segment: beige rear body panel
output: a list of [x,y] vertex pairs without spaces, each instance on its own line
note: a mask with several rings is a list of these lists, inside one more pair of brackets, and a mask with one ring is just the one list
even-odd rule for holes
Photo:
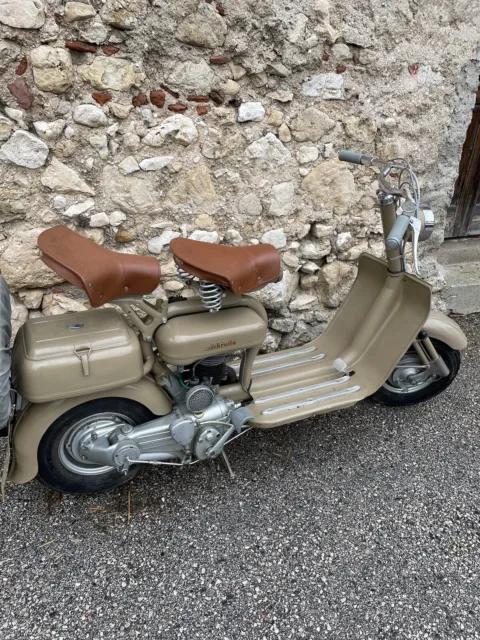
[[164,391],[149,377],[145,377],[137,382],[117,388],[72,398],[67,398],[45,403],[27,405],[16,424],[13,435],[13,446],[14,456],[9,475],[9,480],[15,483],[22,484],[31,480],[36,476],[38,471],[37,452],[38,446],[43,435],[52,423],[67,411],[74,407],[89,401],[101,398],[110,397],[127,398],[135,401],[145,406],[155,415],[166,415],[172,410],[172,403]]

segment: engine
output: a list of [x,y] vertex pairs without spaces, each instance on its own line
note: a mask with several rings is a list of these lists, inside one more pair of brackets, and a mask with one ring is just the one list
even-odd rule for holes
[[217,394],[211,383],[225,372],[225,361],[213,363],[210,357],[194,365],[191,371],[193,375],[208,378],[210,383],[192,384],[197,378],[190,377],[190,386],[172,374],[169,381],[169,391],[178,401],[172,413],[135,427],[126,424],[117,426],[114,430],[106,433],[87,433],[79,434],[80,441],[76,444],[88,460],[94,463],[111,466],[123,472],[127,471],[131,464],[142,463],[160,463],[174,460],[176,464],[190,464],[196,459],[204,459],[213,458],[222,453],[224,445],[236,433],[241,433],[252,416],[249,409]]
[[200,384],[219,385],[223,383],[236,381],[236,374],[234,370],[226,365],[226,359],[224,354],[220,354],[211,356],[195,362],[191,365],[179,368],[181,380],[188,386]]

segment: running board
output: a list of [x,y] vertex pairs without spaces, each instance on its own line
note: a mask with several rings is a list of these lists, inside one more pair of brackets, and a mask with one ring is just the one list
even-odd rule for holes
[[355,393],[360,390],[360,386],[357,385],[340,391],[333,392],[315,397],[310,397],[305,400],[300,400],[296,402],[285,404],[263,410],[261,415],[272,415],[291,411],[329,400],[338,398]]
[[312,362],[324,359],[327,356],[324,354],[320,354],[315,356],[294,361],[275,365],[273,366],[260,369],[253,369],[251,378],[269,373],[274,371],[283,370],[294,367],[297,367],[304,364],[308,364]]
[[350,380],[350,376],[346,375],[333,380],[322,382],[317,384],[299,388],[290,391],[257,398],[253,401],[256,405],[274,402],[277,400],[295,396],[301,394],[308,393],[334,386],[344,384]]
[[272,354],[268,354],[261,356],[257,357],[255,362],[256,364],[260,363],[263,364],[269,362],[274,362],[296,356],[314,352],[318,350],[317,346],[313,345],[307,347],[296,349],[289,351],[281,352]]
[[[331,380],[324,380],[315,384],[305,385],[294,388],[286,389],[283,393],[261,394],[251,393],[254,399],[252,403],[248,405],[253,414],[252,425],[261,428],[269,428],[303,419],[307,417],[350,406],[361,400],[365,396],[360,384],[355,384],[350,375],[331,377],[334,372],[331,367],[330,372]],[[324,376],[328,372],[324,370],[317,373]]]
[[[324,359],[326,354],[318,352],[318,348],[315,344],[307,347],[293,350],[288,352],[282,352],[275,354],[268,354],[256,358],[253,365],[251,378],[282,370],[307,364]],[[238,374],[241,363],[237,361],[229,364]],[[263,365],[273,363],[272,366],[266,366]]]

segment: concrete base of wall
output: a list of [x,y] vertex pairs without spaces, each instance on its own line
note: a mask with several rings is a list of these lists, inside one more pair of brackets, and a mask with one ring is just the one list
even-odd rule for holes
[[471,313],[480,312],[480,239],[474,238],[451,240],[444,242],[440,249],[439,256],[439,264],[446,282],[446,286],[442,293],[442,297],[451,312],[465,315]]

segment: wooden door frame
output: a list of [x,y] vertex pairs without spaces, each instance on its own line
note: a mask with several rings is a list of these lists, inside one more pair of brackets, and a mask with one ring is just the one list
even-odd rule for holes
[[451,206],[455,208],[451,230],[447,237],[464,237],[469,235],[469,228],[472,222],[476,205],[480,200],[480,88],[476,95],[476,103],[472,113],[472,120],[468,128],[459,167],[459,174],[455,186]]

